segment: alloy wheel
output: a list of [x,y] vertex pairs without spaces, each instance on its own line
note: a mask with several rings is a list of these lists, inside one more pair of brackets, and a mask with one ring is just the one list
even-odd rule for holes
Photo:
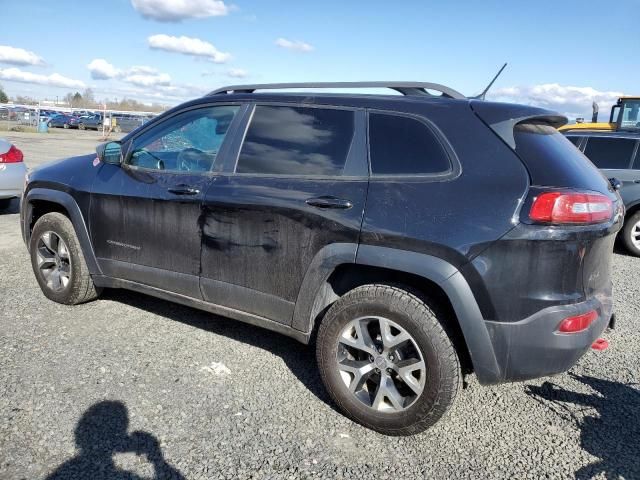
[[42,234],[38,240],[37,245],[37,265],[48,288],[55,292],[63,291],[70,283],[71,271],[71,260],[68,247],[59,235],[51,231],[47,231]]
[[640,221],[638,221],[632,226],[630,234],[631,236],[631,241],[634,246],[639,249],[640,249]]
[[342,331],[339,338],[336,362],[341,377],[348,390],[364,405],[378,411],[391,413],[402,411],[411,406],[420,396],[424,388],[426,377],[426,365],[416,342],[408,332],[396,323],[384,317],[368,316],[352,320]]

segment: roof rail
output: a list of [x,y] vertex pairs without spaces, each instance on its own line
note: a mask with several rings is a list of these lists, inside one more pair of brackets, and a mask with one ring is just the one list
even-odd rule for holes
[[462,99],[467,98],[459,92],[455,90],[440,84],[427,82],[422,82],[400,81],[396,82],[378,81],[369,81],[365,82],[319,82],[297,83],[284,83],[241,85],[225,86],[211,92],[206,96],[231,93],[252,93],[257,90],[272,90],[302,88],[325,88],[329,89],[342,88],[388,88],[397,91],[406,96],[436,96],[429,93],[427,90],[434,90],[440,92],[442,97],[456,99]]

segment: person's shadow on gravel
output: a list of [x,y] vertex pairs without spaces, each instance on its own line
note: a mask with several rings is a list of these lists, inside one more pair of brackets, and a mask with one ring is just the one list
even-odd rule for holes
[[156,479],[184,479],[183,475],[175,468],[165,461],[157,439],[148,432],[138,431],[127,434],[129,422],[127,407],[120,401],[103,401],[93,405],[83,413],[75,428],[75,441],[80,450],[79,454],[64,463],[48,476],[46,480],[87,479],[124,479],[135,480],[143,478],[134,473],[118,468],[114,462],[113,455],[119,453],[134,453],[145,457],[153,466]]
[[[598,393],[588,394],[566,390],[550,382],[545,382],[541,387],[527,386],[527,393],[538,399],[551,402],[560,409],[555,412],[576,423],[581,430],[581,447],[590,454],[600,459],[581,468],[574,473],[577,480],[590,479],[603,474],[606,479],[632,478],[640,478],[640,440],[640,391],[630,385],[583,375],[569,374]],[[567,403],[597,410],[597,415],[582,417],[575,414],[575,409],[568,409]]]

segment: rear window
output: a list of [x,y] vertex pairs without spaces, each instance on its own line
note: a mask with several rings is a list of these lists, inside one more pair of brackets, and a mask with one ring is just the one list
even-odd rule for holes
[[514,126],[514,137],[516,144],[516,152],[525,164],[530,174],[533,185],[578,188],[602,192],[608,191],[608,182],[592,163],[563,135],[550,125],[545,123],[521,123]]
[[390,114],[370,113],[369,118],[369,133],[371,166],[372,174],[406,174],[440,174],[451,170],[451,164],[448,156],[443,147],[429,127],[424,123],[414,118]]
[[239,157],[236,172],[241,173],[290,175],[312,175],[333,176],[342,174],[354,133],[354,112],[347,110],[300,107],[274,106],[256,106]]
[[636,140],[632,139],[621,138],[589,137],[585,150],[585,155],[598,167],[604,169],[628,169],[632,156],[635,149]]

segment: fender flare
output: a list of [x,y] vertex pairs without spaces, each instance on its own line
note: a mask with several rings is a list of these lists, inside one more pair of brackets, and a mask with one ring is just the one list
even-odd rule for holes
[[25,241],[28,247],[30,239],[30,226],[33,213],[33,201],[40,200],[58,204],[65,208],[69,215],[84,256],[89,272],[93,275],[102,273],[95,256],[90,237],[84,218],[77,203],[71,195],[63,191],[44,188],[33,188],[27,194],[23,204],[24,211],[22,228]]
[[[322,306],[338,298],[326,282],[333,271],[341,264],[352,263],[410,273],[426,279],[439,285],[448,297],[455,312],[469,352],[475,373],[480,383],[491,384],[501,381],[502,374],[485,321],[470,286],[460,271],[450,263],[438,257],[421,253],[379,246],[347,244],[332,244],[322,249],[313,260],[303,282],[296,304],[292,327],[310,335],[316,315],[320,312]],[[331,295],[335,298],[326,298]]]

